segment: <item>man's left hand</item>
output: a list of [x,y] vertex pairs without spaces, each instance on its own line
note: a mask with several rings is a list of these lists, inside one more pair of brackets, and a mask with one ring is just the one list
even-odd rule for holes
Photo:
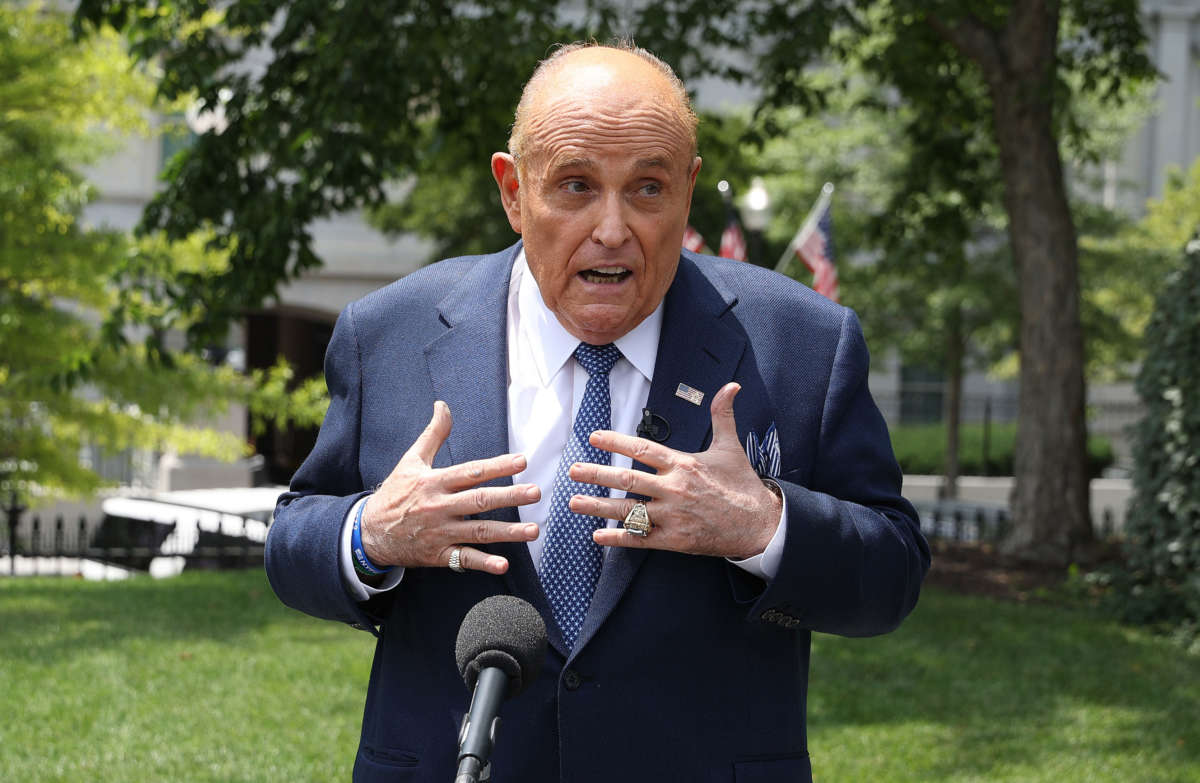
[[[592,539],[600,545],[663,549],[688,553],[742,559],[762,553],[777,529],[781,512],[781,500],[757,476],[739,442],[732,403],[741,386],[729,382],[714,396],[711,406],[713,438],[708,450],[695,454],[677,451],[649,440],[606,430],[593,432],[589,440],[594,447],[625,455],[657,470],[657,474],[588,463],[577,463],[570,468],[571,479],[643,495],[653,528],[647,537],[634,535],[619,527],[596,530]],[[637,501],[632,498],[613,498],[576,495],[569,501],[572,512],[623,521]]]

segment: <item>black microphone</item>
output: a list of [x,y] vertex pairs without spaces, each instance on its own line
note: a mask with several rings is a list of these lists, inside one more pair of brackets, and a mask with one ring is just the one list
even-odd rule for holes
[[636,429],[636,436],[661,443],[668,439],[671,431],[669,423],[660,415],[652,413],[649,408],[643,408],[641,420]]
[[547,635],[545,623],[537,610],[524,600],[511,595],[497,595],[482,600],[469,610],[462,622],[457,636],[455,652],[458,669],[473,696],[459,735],[458,766],[455,783],[478,783],[493,748],[499,722],[498,711],[502,700],[515,696],[537,679],[546,653]]

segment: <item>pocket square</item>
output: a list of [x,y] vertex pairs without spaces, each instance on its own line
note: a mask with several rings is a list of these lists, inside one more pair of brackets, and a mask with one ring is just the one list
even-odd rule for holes
[[747,456],[752,466],[761,478],[778,478],[780,471],[780,444],[775,424],[773,421],[760,439],[754,431],[748,433],[745,446]]

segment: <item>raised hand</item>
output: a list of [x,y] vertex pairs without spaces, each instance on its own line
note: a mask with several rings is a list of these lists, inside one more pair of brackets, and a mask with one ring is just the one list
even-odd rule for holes
[[361,530],[365,554],[377,565],[397,565],[405,567],[447,566],[452,550],[459,546],[461,567],[501,575],[509,568],[506,558],[491,555],[470,546],[498,542],[528,542],[539,535],[536,523],[510,523],[493,520],[465,520],[465,516],[539,501],[540,489],[531,483],[503,487],[480,487],[483,482],[519,473],[527,466],[523,455],[507,454],[439,469],[432,468],[433,459],[452,429],[452,418],[447,404],[437,401],[431,421],[376,492],[369,497],[363,511]]
[[[677,451],[652,441],[610,431],[596,431],[589,440],[596,447],[628,456],[658,470],[657,474],[578,462],[569,470],[572,479],[647,496],[647,510],[654,528],[647,537],[633,535],[620,528],[599,529],[592,538],[601,545],[652,548],[741,559],[762,553],[777,529],[782,501],[758,478],[738,440],[732,402],[741,386],[729,382],[714,396],[711,406],[713,437],[708,450],[694,454]],[[577,495],[570,500],[570,508],[577,513],[623,520],[636,502],[633,498],[600,498]]]

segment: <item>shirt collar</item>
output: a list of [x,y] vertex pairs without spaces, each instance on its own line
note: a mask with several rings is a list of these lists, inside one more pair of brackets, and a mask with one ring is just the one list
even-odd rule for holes
[[[534,360],[542,385],[546,386],[572,355],[580,341],[566,330],[546,305],[534,278],[528,267],[523,248],[515,261],[510,281],[510,289],[515,288],[517,292],[517,337]],[[656,309],[630,332],[615,341],[623,356],[648,381],[652,381],[662,323],[663,305],[661,301]]]

